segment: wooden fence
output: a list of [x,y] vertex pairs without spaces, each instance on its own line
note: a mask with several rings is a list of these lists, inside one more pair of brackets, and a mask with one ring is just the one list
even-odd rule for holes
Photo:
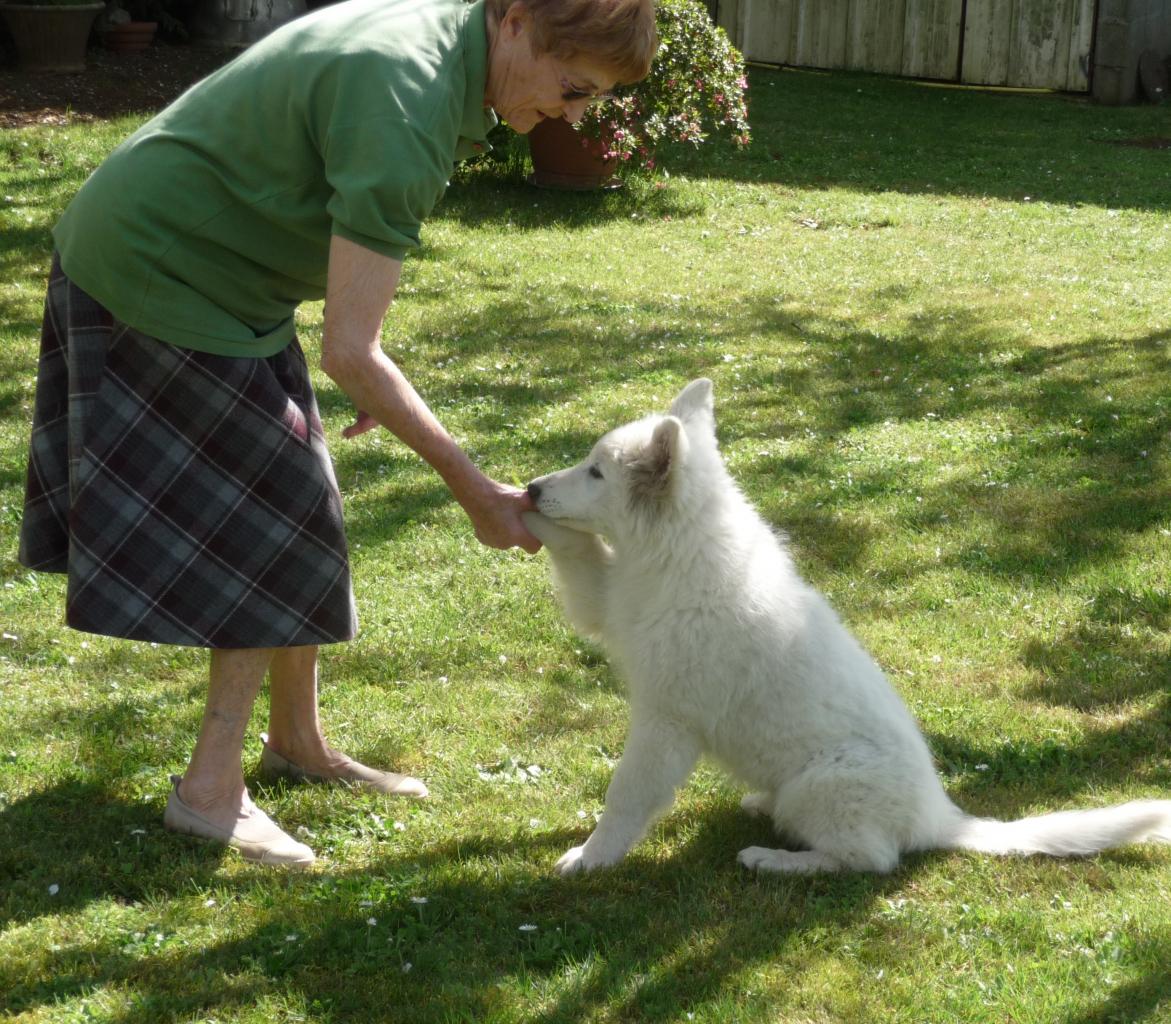
[[1095,0],[749,0],[720,0],[719,19],[746,57],[752,60],[824,68],[843,68],[986,85],[1014,86],[1086,91],[1089,86],[1089,56],[1093,40]]

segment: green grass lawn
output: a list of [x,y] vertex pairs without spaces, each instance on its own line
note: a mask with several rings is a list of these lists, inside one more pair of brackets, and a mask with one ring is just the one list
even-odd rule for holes
[[[753,69],[751,150],[671,154],[669,178],[605,195],[561,195],[527,188],[518,159],[461,172],[430,223],[386,325],[385,347],[488,473],[517,483],[577,460],[605,428],[664,404],[693,376],[714,378],[720,439],[735,477],[770,520],[789,532],[801,571],[827,593],[920,718],[952,796],[973,813],[1003,817],[1171,793],[1171,359],[1171,151],[1123,144],[1171,134],[1168,108],[1102,109],[1074,97],[964,91],[862,76]],[[434,794],[424,805],[321,789],[254,788],[261,804],[320,854],[311,872],[283,875],[161,829],[168,774],[184,767],[201,712],[205,656],[64,630],[61,580],[27,573],[14,561],[50,227],[74,189],[135,121],[7,130],[0,146],[0,1016],[23,1022],[613,1022],[1171,1022],[1171,849],[1136,847],[1081,862],[939,854],[910,857],[893,876],[752,877],[734,863],[741,846],[770,844],[769,827],[738,812],[739,788],[712,765],[701,766],[668,816],[617,870],[560,881],[553,862],[588,834],[625,734],[623,687],[597,650],[568,631],[550,597],[544,558],[482,549],[435,476],[388,435],[340,440],[351,409],[326,378],[316,377],[347,507],[362,635],[324,653],[323,711],[331,739],[353,756],[423,776]],[[312,357],[320,340],[321,306],[303,308],[299,328]]]

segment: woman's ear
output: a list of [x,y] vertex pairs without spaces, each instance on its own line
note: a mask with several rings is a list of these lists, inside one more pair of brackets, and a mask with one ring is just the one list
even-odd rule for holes
[[532,16],[527,6],[520,0],[516,0],[507,9],[500,25],[500,31],[506,33],[508,38],[515,41],[528,32],[531,22]]

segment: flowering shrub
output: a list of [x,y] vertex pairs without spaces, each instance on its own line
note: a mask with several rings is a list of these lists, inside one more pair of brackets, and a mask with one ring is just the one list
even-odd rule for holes
[[712,23],[705,7],[696,0],[656,0],[656,22],[661,45],[647,79],[616,90],[615,97],[590,107],[578,126],[586,140],[602,140],[607,147],[607,155],[650,169],[654,167],[657,147],[661,142],[682,142],[700,145],[714,133],[726,134],[738,147],[749,144],[750,132],[744,95],[747,85],[743,59],[722,30]]

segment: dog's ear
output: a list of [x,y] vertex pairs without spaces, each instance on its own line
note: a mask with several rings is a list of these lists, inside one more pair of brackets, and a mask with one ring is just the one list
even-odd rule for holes
[[670,415],[676,417],[685,423],[699,418],[714,429],[714,416],[713,385],[711,379],[699,378],[688,384],[675,399],[670,409]]
[[688,440],[681,421],[676,416],[667,416],[656,425],[649,444],[629,466],[632,498],[637,501],[657,502],[669,495],[675,470],[688,451]]

